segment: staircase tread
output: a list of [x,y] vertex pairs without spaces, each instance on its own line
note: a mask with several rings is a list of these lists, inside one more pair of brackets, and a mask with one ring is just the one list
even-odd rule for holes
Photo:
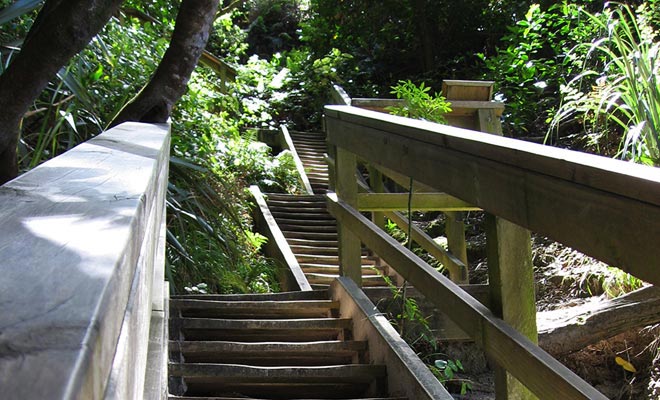
[[[206,396],[202,397],[196,396],[179,396],[169,395],[169,400],[269,400],[271,399],[248,397],[210,397]],[[355,398],[343,399],[341,400],[409,400],[405,397],[369,397],[367,398],[363,397]],[[291,400],[327,400],[320,398],[297,398],[295,399],[288,399]]]
[[183,341],[169,340],[170,345],[184,349],[206,348],[211,347],[226,349],[233,351],[232,347],[245,349],[251,351],[259,351],[260,349],[267,348],[274,351],[281,350],[298,349],[302,350],[311,349],[337,349],[360,350],[366,349],[367,345],[367,341],[351,340],[333,340],[321,341],[299,342],[278,342],[274,341],[262,342],[219,341]]
[[177,308],[192,309],[190,308],[203,309],[215,309],[230,308],[234,311],[240,311],[246,309],[255,309],[267,310],[282,309],[286,310],[303,308],[320,309],[335,309],[339,307],[339,302],[330,300],[308,300],[258,301],[247,301],[243,300],[237,301],[225,301],[197,299],[175,299],[170,300],[170,304]]
[[348,318],[311,318],[289,319],[237,319],[215,318],[191,318],[183,317],[179,319],[182,329],[233,330],[294,330],[298,329],[303,330],[350,329],[352,321]]
[[333,382],[367,383],[378,377],[386,377],[386,366],[371,364],[350,364],[326,366],[254,366],[235,364],[186,363],[169,363],[170,376],[181,376],[189,380],[193,378],[204,378],[213,377],[216,383],[228,382],[233,384],[240,383],[259,383],[264,382],[281,383],[316,383]]

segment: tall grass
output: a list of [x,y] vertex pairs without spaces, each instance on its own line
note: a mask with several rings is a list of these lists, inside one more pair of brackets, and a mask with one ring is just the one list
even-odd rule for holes
[[649,165],[660,165],[660,149],[658,143],[660,135],[660,45],[658,34],[651,25],[651,11],[644,3],[634,11],[629,5],[610,3],[610,8],[606,8],[601,14],[593,14],[581,9],[582,14],[602,32],[602,36],[589,43],[579,44],[572,52],[576,54],[587,54],[583,61],[583,72],[562,87],[563,102],[551,123],[551,130],[557,128],[559,124],[575,118],[582,118],[587,127],[592,129],[591,138],[595,145],[607,139],[607,135],[618,130],[621,134],[617,155],[618,157]]

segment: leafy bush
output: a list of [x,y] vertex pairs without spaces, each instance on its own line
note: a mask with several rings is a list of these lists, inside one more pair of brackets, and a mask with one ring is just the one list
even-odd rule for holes
[[392,87],[392,94],[396,95],[397,99],[401,99],[405,101],[404,106],[391,106],[386,109],[392,114],[415,119],[419,119],[446,124],[447,122],[445,115],[451,111],[450,104],[445,97],[436,92],[433,96],[429,93],[431,88],[426,86],[423,82],[418,87],[410,81],[399,81],[397,85]]
[[[546,10],[537,4],[532,5],[521,20],[509,28],[510,33],[502,38],[502,44],[495,56],[480,55],[489,71],[483,78],[495,81],[498,89],[496,99],[506,102],[506,108],[503,117],[503,130],[507,136],[522,136],[538,134],[545,131],[548,122],[559,102],[556,93],[564,77],[577,73],[583,54],[569,51],[578,43],[590,40],[599,29],[581,14],[579,4],[564,2],[552,5]],[[582,3],[589,5],[592,1]],[[570,53],[569,57],[563,56]]]
[[652,13],[644,3],[635,12],[630,6],[612,3],[613,7],[605,9],[600,15],[581,10],[581,14],[599,29],[600,35],[591,41],[578,44],[568,55],[586,54],[581,63],[583,71],[561,88],[563,102],[551,125],[556,128],[560,123],[574,119],[580,119],[590,131],[589,139],[595,145],[607,140],[607,135],[613,129],[607,124],[613,124],[623,133],[616,156],[650,165],[660,165],[660,67],[660,44],[657,31],[651,26]]

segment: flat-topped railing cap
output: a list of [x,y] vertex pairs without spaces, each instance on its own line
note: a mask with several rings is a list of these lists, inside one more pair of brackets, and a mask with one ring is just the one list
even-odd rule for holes
[[9,398],[38,399],[100,398],[103,394],[122,322],[135,269],[134,260],[139,254],[146,220],[154,207],[151,197],[167,170],[169,143],[169,125],[127,123],[118,126],[13,180],[0,188],[0,392]]
[[325,107],[325,114],[329,117],[383,131],[387,130],[392,134],[468,154],[473,154],[483,158],[581,184],[605,191],[648,202],[660,206],[660,169],[592,154],[568,150],[550,146],[459,128],[362,109],[356,107],[331,105]]
[[660,248],[657,244],[660,232],[660,169],[589,154],[552,147],[484,133],[370,111],[348,106],[325,106],[328,143],[353,153],[367,162],[374,162],[436,189],[454,196],[514,223],[551,238],[654,284],[660,284]]

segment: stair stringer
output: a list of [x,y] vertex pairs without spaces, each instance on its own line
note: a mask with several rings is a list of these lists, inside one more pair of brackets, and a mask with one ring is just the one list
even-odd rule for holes
[[339,277],[332,283],[329,290],[332,300],[340,302],[340,317],[352,319],[354,340],[361,340],[368,341],[370,362],[374,364],[383,364],[387,366],[388,374],[387,382],[390,396],[404,396],[410,399],[423,400],[453,400],[453,398],[394,329],[385,317],[351,279],[344,277]]

